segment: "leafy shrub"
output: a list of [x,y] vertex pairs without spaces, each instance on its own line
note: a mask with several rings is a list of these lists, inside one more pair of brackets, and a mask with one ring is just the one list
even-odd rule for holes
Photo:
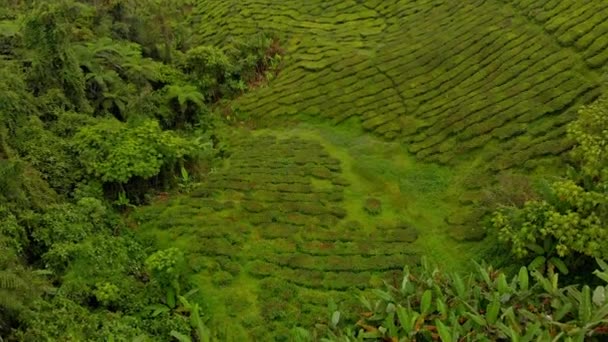
[[163,132],[156,121],[147,120],[136,126],[132,127],[113,119],[107,119],[93,126],[83,128],[75,136],[75,148],[87,174],[105,182],[127,183],[132,177],[150,178],[159,174],[163,168],[171,168],[189,158],[193,158],[203,147],[196,141],[185,139],[171,132]]
[[382,211],[381,201],[379,199],[375,198],[367,198],[365,201],[364,205],[364,209],[368,214],[373,215],[379,215]]
[[[547,278],[535,271],[530,272],[524,266],[510,281],[505,274],[488,267],[478,265],[475,272],[464,278],[457,274],[445,274],[423,261],[421,270],[414,275],[406,266],[402,282],[395,287],[387,284],[384,290],[376,289],[372,291],[376,300],[361,297],[364,313],[355,326],[348,326],[340,321],[340,312],[336,310],[326,325],[326,341],[398,340],[403,341],[533,341],[599,341],[608,336],[608,302],[605,295],[608,290],[608,264],[598,260],[601,270],[594,273],[606,283],[592,290],[589,286],[577,286],[559,287],[557,273]],[[297,334],[300,341],[312,340],[314,334],[297,329]]]
[[181,292],[181,285],[184,279],[186,272],[186,265],[183,253],[178,248],[170,248],[164,250],[158,251],[149,256],[145,262],[146,267],[149,271],[154,279],[160,286],[162,290],[166,292],[166,303],[169,308],[174,308],[177,300]]
[[608,99],[602,98],[595,103],[580,110],[578,119],[569,126],[568,136],[577,143],[571,153],[574,166],[570,171],[567,179],[557,181],[551,185],[549,193],[540,200],[527,201],[522,207],[509,206],[498,210],[492,218],[492,226],[498,233],[501,240],[507,242],[517,257],[538,256],[553,260],[556,267],[564,269],[566,265],[560,267],[559,262],[560,258],[571,256],[597,257],[604,258],[608,257],[608,232],[605,228],[608,218]]
[[212,46],[198,46],[188,51],[185,55],[184,61],[182,64],[182,68],[186,73],[191,75],[198,85],[199,89],[205,92],[206,96],[211,99],[218,99],[221,95],[220,85],[226,82],[230,77],[231,72],[234,67],[228,56],[219,48]]
[[120,289],[116,285],[106,282],[97,284],[96,289],[94,291],[95,296],[98,301],[104,305],[109,305],[119,299],[120,293]]
[[43,178],[49,183],[49,185],[60,193],[69,193],[77,182],[82,176],[75,156],[70,150],[70,141],[57,136],[44,128],[43,122],[38,117],[29,117],[25,124],[17,129],[12,144],[25,161],[42,173]]

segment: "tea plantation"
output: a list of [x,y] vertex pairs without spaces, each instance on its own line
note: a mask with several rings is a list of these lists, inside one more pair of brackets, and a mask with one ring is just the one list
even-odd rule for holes
[[[241,131],[231,142],[231,155],[227,166],[211,173],[206,182],[197,186],[186,196],[161,199],[153,205],[139,210],[134,216],[141,223],[138,229],[142,234],[160,242],[162,247],[180,247],[186,254],[188,262],[196,271],[207,295],[213,298],[209,309],[215,317],[226,315],[226,319],[242,326],[230,329],[255,338],[272,338],[290,332],[287,328],[298,320],[312,325],[324,316],[329,300],[356,302],[349,298],[353,290],[381,284],[386,279],[396,282],[404,265],[416,263],[419,257],[418,230],[400,191],[393,194],[383,191],[383,186],[372,186],[354,172],[344,170],[352,161],[344,147],[333,147],[342,153],[342,160],[333,156],[322,144],[329,144],[323,136],[311,130],[298,130],[274,136],[264,132],[251,135]],[[262,319],[273,322],[280,331],[270,334],[267,327],[261,328]]]
[[[315,1],[305,2],[242,1],[236,2],[208,1],[200,3],[203,10],[196,16],[201,32],[210,32],[207,39],[212,42],[265,30],[285,37],[287,52],[281,74],[267,86],[248,93],[231,106],[237,117],[254,121],[260,127],[278,127],[299,122],[320,122],[360,129],[379,138],[400,143],[421,162],[442,164],[457,169],[468,165],[469,170],[458,174],[476,180],[463,186],[459,198],[465,204],[482,201],[484,196],[477,190],[491,185],[496,173],[525,168],[529,171],[553,167],[555,159],[572,146],[564,137],[567,123],[573,120],[580,105],[590,103],[602,93],[602,75],[608,62],[608,44],[606,33],[607,3],[603,1],[587,1],[583,7],[576,1],[393,1]],[[459,213],[458,223],[478,222],[480,213],[468,214]]]
[[[226,165],[216,170],[189,196],[173,198],[144,211],[149,224],[140,228],[172,246],[178,245],[187,252],[214,304],[209,308],[213,316],[226,315],[241,325],[233,330],[257,339],[289,336],[286,326],[297,324],[309,326],[329,320],[324,316],[329,298],[348,306],[351,291],[394,281],[403,264],[414,263],[423,253],[452,270],[459,269],[485,245],[478,242],[484,235],[481,220],[488,211],[483,205],[488,188],[497,183],[498,176],[524,170],[529,174],[552,173],[558,160],[573,144],[565,138],[566,125],[574,119],[579,107],[596,99],[603,92],[601,75],[608,63],[608,1],[561,1],[435,0],[409,1],[257,1],[201,1],[195,20],[205,41],[213,43],[263,30],[281,36],[286,52],[281,73],[267,84],[245,94],[231,104],[228,114],[257,130],[233,132]],[[274,322],[272,327],[259,327],[260,322]]]
[[339,341],[605,341],[608,329],[608,241],[608,0],[0,0],[0,341]]

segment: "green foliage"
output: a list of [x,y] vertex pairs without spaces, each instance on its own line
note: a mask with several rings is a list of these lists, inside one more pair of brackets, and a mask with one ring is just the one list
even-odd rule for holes
[[[169,188],[179,183],[186,192],[209,168],[208,138],[220,123],[207,106],[223,96],[241,93],[247,88],[240,74],[254,73],[255,58],[246,63],[239,60],[252,53],[251,45],[212,48],[192,33],[192,1],[146,0],[79,1],[67,0],[50,2],[0,1],[0,181],[0,337],[10,340],[40,341],[53,340],[100,341],[165,340],[180,335],[208,341],[210,334],[201,317],[201,301],[179,296],[182,289],[189,286],[184,256],[171,254],[171,249],[154,254],[154,247],[142,244],[129,229],[116,210],[129,210],[143,198],[150,199],[149,189]],[[164,308],[148,314],[147,309],[154,304]],[[229,282],[233,276],[225,273],[221,283]],[[222,135],[222,141],[214,141],[219,146],[226,144]]]
[[196,156],[202,148],[196,141],[188,140],[170,132],[163,132],[157,122],[151,120],[147,120],[134,127],[129,126],[114,119],[106,119],[93,126],[84,128],[74,137],[76,150],[86,173],[104,182],[127,183],[132,177],[150,178],[158,175],[163,168],[171,168],[189,158]]
[[190,76],[192,83],[196,84],[200,90],[204,92],[206,98],[216,101],[222,97],[228,97],[242,94],[251,85],[257,85],[272,78],[279,69],[283,52],[278,45],[278,40],[274,39],[263,33],[259,33],[246,40],[238,39],[233,39],[227,47],[223,49],[213,46],[201,45],[188,50],[179,64],[181,69]]
[[46,130],[43,123],[38,117],[31,117],[15,132],[15,138],[12,144],[25,161],[42,173],[43,177],[49,184],[53,188],[60,193],[65,194],[69,193],[75,185],[84,176],[79,170],[79,166],[75,156],[71,149],[71,142],[54,134],[52,131]]
[[[606,283],[592,291],[589,286],[577,286],[559,287],[558,275],[554,274],[547,278],[535,271],[530,272],[523,266],[519,273],[510,279],[504,274],[489,267],[477,265],[475,272],[465,277],[457,274],[447,274],[423,261],[421,270],[412,274],[406,266],[401,283],[396,288],[387,284],[385,289],[373,289],[375,299],[361,298],[363,315],[354,327],[341,324],[336,310],[326,325],[327,332],[324,341],[398,340],[403,341],[489,341],[505,340],[520,341],[599,341],[606,337],[608,324],[608,303],[603,295],[608,287]],[[598,261],[601,267],[596,274],[605,281],[608,274],[608,268],[602,261]],[[312,341],[312,335],[299,332],[301,341]]]
[[522,208],[512,207],[502,208],[495,213],[492,219],[493,228],[497,230],[502,241],[509,243],[516,257],[541,256],[561,271],[566,270],[566,265],[559,259],[571,255],[580,255],[590,257],[607,258],[608,232],[604,227],[608,219],[608,102],[604,97],[591,105],[580,109],[579,117],[568,129],[569,137],[578,142],[570,154],[575,167],[570,171],[568,179],[557,181],[552,184],[549,194],[543,200],[527,201]]
[[183,253],[178,248],[169,248],[169,249],[158,251],[151,255],[146,259],[145,264],[154,279],[166,293],[166,305],[172,309],[176,306],[177,299],[180,294],[184,277],[186,271]]
[[186,124],[192,125],[195,124],[205,124],[205,120],[210,120],[202,114],[208,114],[205,104],[205,98],[203,94],[199,92],[195,86],[189,85],[170,85],[165,88],[165,97],[167,105],[173,110],[168,113],[168,117],[161,117],[166,126],[172,128],[182,128]]
[[97,300],[103,305],[107,306],[120,299],[120,289],[116,285],[109,283],[105,282],[97,285],[95,291],[94,289],[94,294]]
[[[193,302],[189,302],[186,296],[179,296],[179,300],[183,307],[187,312],[189,316],[190,324],[193,332],[196,337],[195,341],[205,342],[209,342],[211,333],[209,329],[205,324],[201,317],[200,308],[199,304]],[[175,331],[173,331],[170,333],[181,341],[190,341],[192,340],[188,337]]]
[[186,52],[182,68],[185,72],[191,75],[197,82],[199,89],[205,91],[207,97],[214,99],[218,99],[221,94],[220,86],[229,78],[231,72],[234,67],[231,60],[224,53],[220,48],[209,46],[198,46]]
[[[0,336],[5,340],[27,341],[248,340],[289,340],[290,327],[299,324],[310,326],[322,319],[332,331],[350,322],[353,315],[331,301],[329,315],[319,315],[330,296],[343,307],[350,304],[350,290],[392,278],[403,263],[414,263],[418,250],[431,251],[447,262],[468,248],[448,249],[441,238],[444,202],[454,202],[452,171],[436,165],[422,165],[406,156],[405,145],[419,158],[443,164],[482,163],[495,170],[536,163],[536,156],[557,156],[571,146],[560,137],[575,105],[597,96],[599,89],[595,75],[606,62],[604,13],[590,3],[568,17],[560,12],[573,1],[550,11],[559,20],[550,20],[536,3],[519,1],[510,6],[486,2],[464,7],[458,2],[367,2],[308,4],[298,2],[240,1],[221,3],[202,0],[0,0],[0,301]],[[507,306],[511,304],[526,334],[540,318],[542,331],[549,324],[575,335],[575,327],[592,328],[594,310],[605,303],[606,287],[571,289],[556,295],[554,271],[534,283],[524,269],[514,286],[492,270],[466,284],[472,291],[463,310],[453,296],[443,305],[463,315],[456,321],[442,315],[439,300],[448,277],[427,274],[406,294],[392,289],[422,320],[420,334],[451,341],[462,327],[488,339],[514,337]],[[604,214],[593,216],[587,212],[604,212],[604,188],[593,186],[603,175],[605,143],[602,114],[570,132],[584,141],[573,154],[583,172],[557,188],[547,206],[566,218],[530,214],[535,220],[552,223],[546,238],[521,245],[538,255],[529,266],[564,272],[578,269],[557,253],[602,255]],[[271,143],[234,127],[220,128],[222,118],[236,125],[276,125],[280,118],[305,112],[340,123],[354,117],[345,128],[358,135],[361,128],[398,142],[399,149],[367,140],[345,139],[339,149],[334,136],[317,143],[319,130],[310,142],[294,141],[298,131],[279,133],[291,137]],[[382,317],[383,335],[398,329],[400,298],[367,319],[366,330]],[[234,156],[222,170],[210,167],[207,139],[225,156]],[[135,220],[126,214],[143,201],[154,204]],[[566,54],[544,40],[551,33],[562,46],[575,46]],[[547,29],[527,31],[524,16],[536,16],[534,23]],[[206,296],[179,295],[196,283]],[[173,192],[175,184],[186,194],[198,181],[196,197]],[[289,37],[285,42],[265,33],[277,30]],[[581,238],[570,229],[575,222],[588,236]],[[486,26],[493,17],[513,25]],[[540,307],[537,312],[521,312],[528,302]],[[153,229],[160,239],[138,240]],[[452,219],[464,227],[466,212]],[[496,298],[496,291],[509,292],[510,299]],[[285,61],[285,77],[274,79]],[[301,339],[315,337],[299,329]],[[410,33],[406,43],[399,41],[405,31]],[[281,42],[291,54],[285,60]],[[475,327],[481,315],[487,325]],[[461,202],[475,202],[466,193]],[[480,148],[491,153],[469,153]],[[255,87],[260,93],[244,94]],[[191,278],[190,262],[197,273]]]
[[73,38],[72,33],[74,22],[86,9],[83,5],[68,1],[59,1],[51,3],[45,2],[38,3],[32,12],[25,18],[23,33],[25,46],[35,52],[32,59],[32,69],[29,75],[29,81],[36,93],[40,94],[54,88],[62,89],[72,104],[79,109],[85,109],[84,76],[79,67],[77,60],[70,43]]

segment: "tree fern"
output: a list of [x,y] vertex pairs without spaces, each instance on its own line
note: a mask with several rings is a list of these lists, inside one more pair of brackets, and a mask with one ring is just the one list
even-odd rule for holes
[[195,86],[189,85],[171,85],[166,87],[166,99],[167,103],[174,113],[174,117],[170,118],[166,118],[170,126],[181,126],[187,123],[196,123],[195,114],[205,107],[205,98],[203,94],[199,92]]

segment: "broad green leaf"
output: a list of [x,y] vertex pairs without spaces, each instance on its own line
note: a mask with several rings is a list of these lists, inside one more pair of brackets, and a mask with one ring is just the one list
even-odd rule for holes
[[409,327],[410,321],[410,317],[407,311],[404,307],[400,306],[398,306],[396,310],[397,316],[399,320],[401,326],[405,332],[409,334],[410,330],[408,327]]
[[418,320],[420,316],[421,315],[417,312],[413,312],[410,317],[410,321],[408,325],[408,331],[412,332],[415,329],[416,323]]
[[569,271],[565,263],[560,259],[556,257],[553,257],[549,259],[549,262],[557,268],[559,272],[563,273],[562,274],[566,275],[570,272]]
[[491,281],[490,276],[487,269],[486,269],[481,265],[476,262],[474,262],[478,270],[478,272],[481,277],[488,286],[492,286],[492,282]]
[[334,311],[331,318],[331,324],[333,328],[337,327],[338,324],[340,320],[340,312],[338,311]]
[[545,253],[545,251],[543,247],[535,243],[529,243],[531,244],[527,244],[526,247],[534,252],[539,255],[541,255]]
[[498,276],[497,281],[497,286],[500,294],[502,295],[511,292],[511,289],[507,281],[506,276],[504,273],[502,273]]
[[426,314],[430,312],[430,310],[432,302],[432,293],[430,290],[426,290],[423,294],[421,300],[421,313]]
[[334,312],[338,310],[338,306],[334,300],[333,298],[330,298],[328,302],[328,310],[333,313]]
[[449,342],[453,341],[453,337],[451,333],[447,327],[439,320],[436,320],[435,323],[440,337],[442,341],[443,342]]
[[593,303],[597,306],[599,307],[603,305],[606,301],[606,290],[603,286],[599,286],[594,290],[593,297]]
[[436,304],[438,311],[443,315],[441,316],[447,317],[448,313],[448,309],[445,303],[441,298],[437,298],[436,300]]
[[454,286],[456,288],[457,294],[459,297],[464,298],[465,291],[465,287],[464,283],[462,279],[458,274],[454,274],[453,276]]
[[545,265],[546,259],[544,256],[537,256],[528,266],[529,269],[532,270],[536,270]]
[[383,326],[386,327],[389,336],[392,337],[398,336],[398,329],[396,325],[395,324],[395,314],[396,313],[393,312],[389,313],[384,321],[384,322]]
[[198,327],[203,324],[201,319],[200,316],[199,310],[199,306],[198,304],[194,304],[191,308],[190,313],[190,318],[191,326],[194,327]]
[[608,263],[607,263],[601,259],[597,258],[596,257],[596,261],[602,270],[607,271],[608,271]]
[[489,324],[494,324],[497,320],[500,310],[500,302],[497,298],[492,301],[492,302],[488,304],[486,311],[486,319]]
[[529,284],[529,278],[528,271],[526,267],[521,267],[518,276],[519,286],[521,290],[526,291],[528,290]]
[[477,324],[481,326],[486,326],[487,324],[486,320],[480,315],[475,313],[471,313],[469,312],[465,314],[468,317],[472,320]]

